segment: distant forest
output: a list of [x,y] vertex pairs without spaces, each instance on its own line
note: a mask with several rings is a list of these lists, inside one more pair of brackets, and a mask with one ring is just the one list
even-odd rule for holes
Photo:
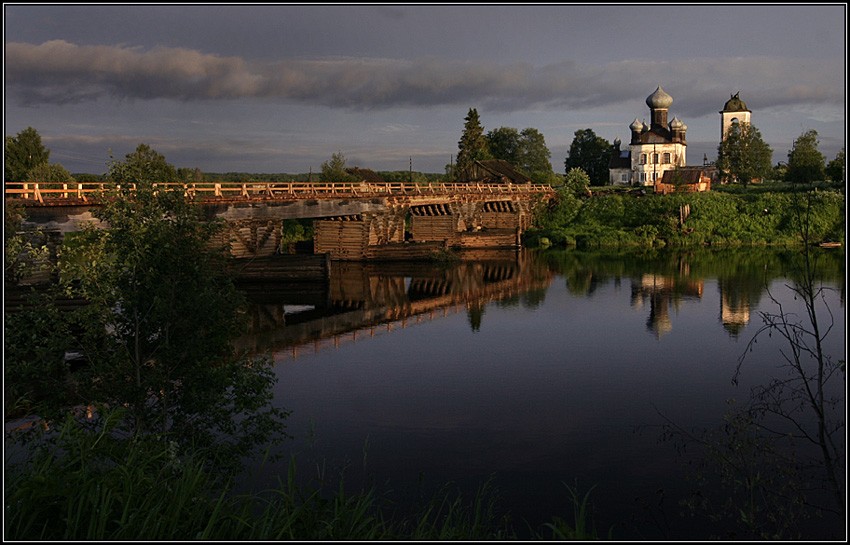
[[[292,174],[284,173],[249,173],[243,172],[211,173],[203,173],[196,169],[178,169],[178,175],[180,181],[193,182],[231,182],[235,183],[246,182],[305,182],[310,181],[317,182],[321,181],[321,172]],[[411,182],[416,183],[443,182],[446,174],[404,171],[377,171],[378,175],[386,182]],[[108,178],[107,174],[71,173],[76,182],[104,182]]]

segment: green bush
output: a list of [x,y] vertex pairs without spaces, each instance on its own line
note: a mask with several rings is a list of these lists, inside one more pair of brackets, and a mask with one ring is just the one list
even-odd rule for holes
[[[541,228],[537,235],[548,237],[554,246],[567,246],[572,239],[577,247],[671,246],[680,247],[708,245],[745,246],[777,245],[782,247],[801,244],[800,224],[808,225],[810,242],[845,241],[844,193],[835,189],[790,192],[783,187],[778,191],[716,191],[701,193],[683,193],[667,195],[638,195],[611,193],[598,194],[588,199],[579,199],[566,209],[561,202],[539,221]],[[680,212],[690,210],[683,222]]]

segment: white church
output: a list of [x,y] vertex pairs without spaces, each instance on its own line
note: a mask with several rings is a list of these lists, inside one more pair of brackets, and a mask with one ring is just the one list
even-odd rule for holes
[[[609,183],[616,185],[656,186],[656,192],[662,182],[668,183],[674,171],[688,178],[691,183],[699,183],[707,177],[705,166],[697,167],[687,167],[687,143],[686,138],[687,126],[675,116],[668,122],[669,111],[673,101],[672,97],[659,85],[655,91],[646,98],[646,103],[650,110],[650,125],[636,118],[629,126],[631,138],[628,148],[622,151],[620,138],[614,140],[612,154],[609,165]],[[736,93],[726,103],[721,111],[721,141],[731,125],[735,123],[749,123],[751,112]],[[700,190],[708,190],[709,185]]]

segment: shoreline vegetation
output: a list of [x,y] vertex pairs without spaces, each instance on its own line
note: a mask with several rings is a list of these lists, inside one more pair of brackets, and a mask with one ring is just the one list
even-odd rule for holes
[[[295,458],[290,459],[288,474],[266,490],[254,493],[234,493],[232,477],[223,479],[193,452],[181,454],[174,443],[153,436],[129,441],[114,436],[121,411],[107,411],[90,419],[69,418],[51,434],[51,440],[33,452],[26,463],[9,471],[7,460],[4,539],[45,541],[62,540],[356,540],[520,540],[509,517],[498,508],[498,492],[488,483],[483,483],[473,497],[465,497],[449,483],[415,505],[400,509],[387,492],[365,487],[347,490],[344,474],[325,483],[304,483]],[[536,540],[567,539],[598,539],[588,517],[589,493],[580,499],[575,490],[569,489],[575,503],[576,525],[557,517],[535,529],[526,526],[525,534]]]
[[845,245],[845,197],[843,184],[791,184],[780,182],[767,182],[762,184],[719,186],[710,192],[657,195],[630,188],[606,186],[592,189],[592,197],[563,185],[548,209],[538,218],[537,225],[523,233],[523,245],[530,248],[558,247],[583,249],[628,247],[643,248],[711,246],[776,246],[795,247],[800,245],[800,222],[802,213],[810,229],[809,239],[813,244],[828,247]]
[[[573,511],[533,529],[499,511],[496,492],[485,483],[471,499],[445,489],[406,515],[399,515],[376,489],[345,490],[343,477],[331,488],[300,486],[294,459],[285,480],[262,494],[233,494],[232,480],[210,471],[203,451],[189,444],[179,445],[166,433],[123,435],[120,427],[127,415],[101,406],[92,420],[68,414],[64,421],[54,420],[49,432],[36,425],[26,432],[14,452],[23,460],[10,460],[10,433],[6,433],[4,540],[112,540],[129,539],[206,540],[259,540],[276,539],[336,540],[504,540],[617,539],[616,531],[595,528],[588,513],[593,491],[566,489],[565,496],[572,497]],[[763,183],[746,187],[729,186],[703,193],[646,194],[632,188],[593,187],[590,194],[560,186],[558,197],[523,236],[523,246],[534,248],[559,247],[576,249],[780,246],[801,246],[800,225],[806,223],[809,242],[845,245],[844,185]]]

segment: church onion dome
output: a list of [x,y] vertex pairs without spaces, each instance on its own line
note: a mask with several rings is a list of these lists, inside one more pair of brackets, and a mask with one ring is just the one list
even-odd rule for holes
[[725,104],[723,110],[725,112],[749,111],[746,104],[739,97],[739,93],[735,93]]
[[614,139],[613,144],[615,147],[619,148],[621,144],[621,141],[618,136],[617,138]]
[[684,126],[683,122],[676,117],[674,117],[672,121],[668,124],[671,130],[675,130],[682,129]]
[[636,118],[629,126],[632,131],[637,132],[642,132],[645,124]]
[[682,123],[681,128],[682,131],[687,131],[688,128],[686,124]]
[[652,109],[669,109],[673,101],[672,97],[663,90],[660,85],[659,85],[655,91],[646,99],[646,104]]

